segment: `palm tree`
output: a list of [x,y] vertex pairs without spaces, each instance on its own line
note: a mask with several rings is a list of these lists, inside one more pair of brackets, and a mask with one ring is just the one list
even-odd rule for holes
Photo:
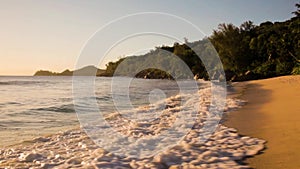
[[300,3],[296,3],[295,6],[295,7],[299,8],[295,11],[291,13],[296,15],[296,17],[300,17]]

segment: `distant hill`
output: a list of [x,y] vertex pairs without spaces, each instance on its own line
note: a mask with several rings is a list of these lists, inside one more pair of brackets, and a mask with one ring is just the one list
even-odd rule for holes
[[48,71],[46,70],[40,70],[35,73],[34,76],[74,76],[94,76],[94,75],[98,76],[104,73],[106,71],[102,69],[98,69],[97,67],[93,66],[87,66],[77,70],[71,71],[68,69],[60,73]]

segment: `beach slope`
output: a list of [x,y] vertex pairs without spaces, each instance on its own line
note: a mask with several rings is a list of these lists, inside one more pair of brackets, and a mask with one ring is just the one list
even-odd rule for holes
[[293,169],[300,168],[300,106],[300,76],[286,76],[275,78],[237,83],[233,84],[236,96],[248,102],[243,108],[229,114],[226,120],[225,125],[229,127],[233,127],[237,129],[240,134],[242,134],[263,139],[267,141],[266,148],[262,154],[249,159],[247,161],[253,168],[264,169],[286,168]]

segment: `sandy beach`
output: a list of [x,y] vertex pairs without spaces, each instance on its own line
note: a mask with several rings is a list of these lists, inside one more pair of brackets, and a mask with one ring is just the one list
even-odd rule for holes
[[243,108],[229,114],[225,123],[226,126],[236,128],[240,134],[263,139],[267,141],[266,148],[262,154],[246,160],[249,165],[255,168],[262,169],[272,169],[276,168],[284,169],[282,168],[295,169],[300,168],[300,161],[299,163],[300,155],[300,131],[299,127],[300,115],[300,76],[285,76],[283,77],[278,77],[269,79],[235,83],[233,84],[234,88],[235,96],[239,98],[247,101],[247,103]]
[[[298,150],[300,150],[299,114],[300,110],[297,104],[300,99],[300,76],[286,76],[269,79],[234,83],[229,89],[230,94],[227,100],[225,119],[224,124],[219,124],[214,133],[204,142],[199,141],[199,134],[203,133],[203,125],[207,123],[204,119],[211,113],[207,110],[210,105],[210,89],[199,90],[201,96],[200,105],[199,119],[193,128],[178,145],[166,151],[159,153],[152,157],[143,158],[123,157],[117,156],[96,145],[84,132],[78,129],[66,131],[56,134],[48,136],[43,136],[21,144],[13,146],[0,148],[0,168],[110,168],[230,168],[267,168],[289,168],[293,169],[300,168],[299,155]],[[178,101],[179,96],[173,96],[166,101],[168,109],[162,110],[164,113],[159,119],[155,121],[138,124],[130,122],[126,125],[120,126],[122,119],[114,114],[108,115],[107,118],[118,131],[129,137],[133,137],[140,139],[157,135],[167,126],[172,124],[180,105]]]

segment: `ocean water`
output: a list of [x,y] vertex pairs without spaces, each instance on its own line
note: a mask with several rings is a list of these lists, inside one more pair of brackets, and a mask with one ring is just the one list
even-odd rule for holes
[[[1,76],[0,81],[0,147],[19,143],[39,136],[53,134],[68,129],[75,128],[80,126],[74,107],[74,98],[72,90],[73,85],[72,81],[72,77],[16,77]],[[129,79],[125,77],[114,78],[115,82],[112,86],[112,78],[104,77],[96,77],[92,86],[85,86],[91,83],[84,84],[91,77],[79,77],[81,84],[87,88],[93,88],[94,92],[94,96],[90,96],[96,100],[101,111],[108,112],[112,112],[116,111],[116,105],[123,101],[119,99],[117,104],[115,98],[129,98],[131,105],[127,107],[121,104],[121,108],[125,110],[134,107],[146,106],[155,102],[175,95],[181,91],[177,81],[165,80]],[[208,86],[204,83],[197,82],[197,87],[193,86],[188,86],[191,91],[198,90],[198,87],[203,88]],[[118,85],[127,82],[130,80],[130,86]],[[118,97],[113,98],[113,94]],[[125,92],[128,88],[128,94]],[[183,81],[178,83],[185,83]]]

